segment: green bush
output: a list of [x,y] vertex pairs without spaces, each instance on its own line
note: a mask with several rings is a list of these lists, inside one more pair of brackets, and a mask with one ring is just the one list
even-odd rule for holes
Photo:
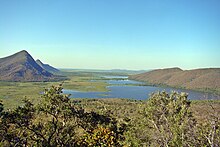
[[143,114],[147,120],[147,126],[150,131],[149,136],[149,144],[152,144],[158,146],[191,146],[194,142],[194,132],[192,131],[195,126],[196,123],[189,109],[190,105],[190,101],[187,98],[187,94],[183,93],[178,94],[180,93],[173,92],[169,95],[168,93],[164,92],[159,92],[151,95],[150,99],[147,101],[147,105],[144,111],[143,110]]
[[163,91],[164,92],[160,92],[152,94],[149,100],[147,100],[145,109],[142,112],[143,118],[145,124],[145,128],[148,132],[146,136],[146,143],[150,146],[173,146],[171,147],[182,146],[186,147],[189,146],[210,146],[212,147],[220,145],[220,126],[219,115],[213,110],[213,115],[209,115],[209,118],[199,123],[196,121],[190,109],[191,105],[191,101],[187,99],[188,95],[185,93],[181,93],[173,92],[169,94]]
[[[2,146],[69,146],[83,146],[91,144],[95,144],[99,145],[105,143],[105,146],[109,146],[114,145],[120,146],[123,139],[123,133],[125,130],[118,123],[115,119],[107,115],[101,115],[94,112],[85,112],[84,109],[78,107],[73,104],[68,95],[62,94],[62,85],[56,87],[52,86],[50,89],[46,89],[42,97],[43,99],[37,106],[33,105],[30,101],[26,100],[24,101],[24,105],[19,107],[14,110],[5,112],[2,116],[0,126],[1,135],[0,137]],[[105,137],[97,140],[96,137],[99,133],[97,132],[104,133],[99,128],[106,128],[103,130],[108,130]],[[90,138],[90,142],[84,139],[86,138]],[[110,132],[112,134],[107,134]]]

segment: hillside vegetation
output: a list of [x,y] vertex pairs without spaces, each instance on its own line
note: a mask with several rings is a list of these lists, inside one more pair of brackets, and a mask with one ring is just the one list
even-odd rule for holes
[[171,68],[167,69],[161,69],[155,70],[148,72],[129,76],[130,79],[147,82],[148,84],[157,85],[165,85],[173,87],[174,87],[197,90],[208,91],[219,93],[220,93],[220,68],[210,68],[202,69],[186,70],[182,70],[179,68]]

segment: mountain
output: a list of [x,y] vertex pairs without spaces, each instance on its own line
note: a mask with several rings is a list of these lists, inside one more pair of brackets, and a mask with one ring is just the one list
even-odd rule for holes
[[207,68],[201,69],[187,70],[183,70],[179,68],[169,68],[167,69],[160,69],[140,74],[132,75],[128,78],[135,80],[142,81],[144,81],[150,84],[160,85],[165,85],[173,87],[179,87],[188,89],[199,90],[207,90],[220,91],[220,68]]
[[5,81],[46,81],[50,80],[54,78],[53,74],[50,73],[37,64],[30,54],[26,51],[24,50],[4,58],[0,58],[0,80]]
[[48,64],[46,64],[42,63],[39,59],[35,61],[37,62],[36,63],[40,66],[45,70],[51,73],[55,74],[61,71],[59,71],[59,70],[53,67]]

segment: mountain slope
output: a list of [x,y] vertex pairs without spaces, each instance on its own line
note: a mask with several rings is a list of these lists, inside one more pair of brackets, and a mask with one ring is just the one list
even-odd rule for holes
[[3,58],[0,59],[0,80],[7,81],[47,81],[54,77],[53,76],[53,75],[45,70],[37,64],[30,54],[26,51],[24,50],[10,56]]
[[45,70],[51,73],[55,74],[59,72],[59,70],[53,67],[48,64],[46,64],[42,63],[39,59],[35,61],[37,62],[36,63],[40,66]]
[[194,89],[196,90],[203,89],[220,90],[220,68],[208,68],[202,69],[186,70],[182,70],[178,68],[172,68],[168,69],[163,69],[155,70],[148,72],[140,74],[130,76],[129,78],[134,80],[143,81],[147,82],[151,84],[159,84],[166,85],[174,87],[180,87],[188,89]]

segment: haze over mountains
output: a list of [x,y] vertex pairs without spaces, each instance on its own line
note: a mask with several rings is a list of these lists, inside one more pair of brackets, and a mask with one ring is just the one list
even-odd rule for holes
[[48,81],[56,79],[56,78],[51,72],[50,74],[50,70],[47,71],[47,69],[52,69],[55,71],[55,68],[52,68],[51,66],[43,64],[43,62],[40,66],[32,57],[27,51],[24,50],[4,58],[0,58],[0,80],[5,81]]
[[220,91],[220,68],[207,68],[201,69],[187,70],[183,70],[179,68],[170,68],[166,69],[161,69],[155,70],[148,72],[129,76],[130,79],[141,81],[144,81],[150,84],[163,85],[165,85],[173,87],[179,87],[188,89],[201,90],[215,90]]

